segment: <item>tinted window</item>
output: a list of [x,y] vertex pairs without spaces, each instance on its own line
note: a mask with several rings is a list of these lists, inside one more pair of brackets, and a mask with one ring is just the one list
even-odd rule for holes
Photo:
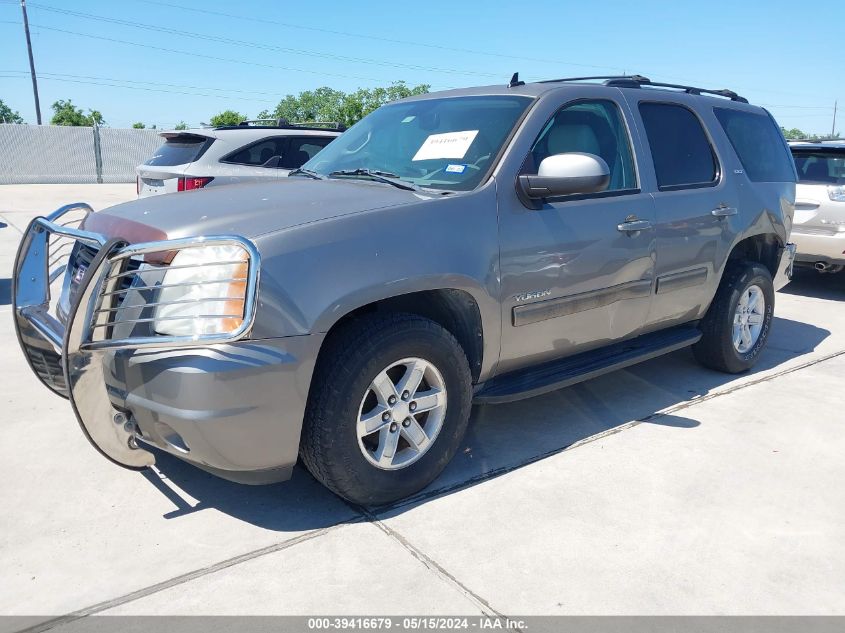
[[604,159],[610,169],[610,183],[607,190],[635,189],[637,185],[628,135],[618,108],[613,102],[603,100],[579,102],[562,107],[547,124],[539,136],[523,166],[522,173],[536,173],[542,160],[550,155],[572,152],[580,152],[594,154]]
[[151,166],[172,166],[190,163],[199,158],[207,149],[213,143],[214,139],[195,135],[178,135],[168,140],[155,151],[154,155],[144,164]]
[[295,169],[300,167],[306,162],[312,158],[322,149],[331,142],[334,138],[324,138],[313,136],[315,137],[294,137],[289,139],[288,149],[282,156],[280,167],[287,169]]
[[717,165],[711,145],[697,117],[689,109],[678,105],[654,103],[641,103],[639,107],[652,155],[659,189],[708,184],[714,182],[717,175]]
[[831,184],[836,185],[845,184],[845,150],[813,150],[794,147],[792,150],[798,175],[798,182]]
[[274,138],[268,138],[248,146],[223,158],[221,162],[233,163],[254,166],[260,166],[275,156],[282,156],[285,150],[286,137],[276,137]]
[[785,147],[781,133],[768,115],[725,108],[714,108],[714,112],[738,156],[748,177],[753,181],[776,182],[793,182],[795,179],[789,155]]

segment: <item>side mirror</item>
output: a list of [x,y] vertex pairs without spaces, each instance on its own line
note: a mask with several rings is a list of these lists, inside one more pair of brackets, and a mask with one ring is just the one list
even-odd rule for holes
[[520,191],[527,199],[534,200],[565,195],[595,193],[603,191],[608,187],[610,180],[610,171],[606,162],[598,156],[587,153],[572,152],[548,156],[541,163],[536,175],[520,175],[518,181]]
[[278,168],[281,160],[281,156],[275,155],[267,160],[266,162],[262,164],[262,167],[269,168]]

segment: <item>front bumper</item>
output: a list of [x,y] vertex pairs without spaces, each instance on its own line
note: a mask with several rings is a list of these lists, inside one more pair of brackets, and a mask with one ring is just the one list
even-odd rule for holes
[[323,335],[307,335],[287,338],[245,341],[184,349],[119,350],[103,356],[103,377],[111,408],[123,412],[133,427],[133,437],[142,446],[153,446],[229,480],[253,484],[287,480],[297,459],[300,433],[313,367]]
[[[47,218],[35,218],[24,234],[15,263],[13,281],[13,318],[21,347],[36,375],[54,392],[69,399],[84,434],[103,455],[126,468],[142,468],[154,464],[154,454],[144,447],[154,446],[229,479],[251,483],[286,480],[297,458],[299,436],[313,365],[322,337],[318,335],[256,341],[244,340],[254,320],[259,254],[244,239],[230,236],[195,239],[205,244],[217,242],[237,243],[250,253],[243,326],[230,335],[203,335],[192,337],[133,336],[132,319],[128,324],[109,314],[115,311],[112,295],[128,292],[115,289],[114,278],[122,278],[126,259],[191,245],[182,240],[132,245],[75,227],[67,216],[80,212],[86,216],[92,209],[78,204],[62,208]],[[97,253],[86,270],[73,272],[65,242],[84,244]]]

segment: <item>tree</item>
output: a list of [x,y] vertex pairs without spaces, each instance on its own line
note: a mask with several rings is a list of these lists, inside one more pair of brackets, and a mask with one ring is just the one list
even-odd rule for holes
[[796,127],[789,130],[781,126],[781,130],[784,136],[788,140],[792,140],[803,139],[808,138],[808,135]]
[[232,110],[226,110],[211,117],[210,122],[211,126],[222,126],[237,125],[247,119],[247,115],[242,114]]
[[145,129],[146,125],[142,122],[137,122],[132,124],[132,128],[135,129]]
[[102,114],[96,110],[89,109],[88,114],[84,114],[81,108],[77,108],[70,100],[58,100],[51,105],[54,113],[50,124],[64,126],[82,126],[105,125],[105,121]]
[[13,110],[0,99],[0,123],[23,124],[24,120],[18,112]]
[[347,93],[324,86],[312,91],[305,91],[296,96],[288,95],[282,99],[273,111],[263,111],[258,115],[258,119],[268,119],[283,118],[293,123],[299,123],[311,121],[336,122],[350,126],[380,106],[397,99],[428,92],[431,86],[423,84],[411,88],[401,81],[392,83],[388,86],[371,89],[359,89],[351,93]]
[[188,126],[186,122],[182,121],[181,121],[173,128],[176,130],[184,130],[188,129]]
[[839,133],[819,135],[806,133],[796,127],[789,130],[781,126],[781,130],[784,136],[788,140],[805,140],[816,141],[837,140],[841,138]]

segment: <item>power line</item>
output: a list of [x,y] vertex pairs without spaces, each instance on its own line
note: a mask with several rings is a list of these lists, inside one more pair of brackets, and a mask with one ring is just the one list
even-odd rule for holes
[[761,103],[760,106],[762,107],[773,108],[796,109],[813,109],[828,110],[832,110],[835,108],[832,106],[813,106],[799,105],[777,104],[767,104]]
[[[112,38],[41,25],[32,24],[34,28],[104,41],[129,45],[148,49],[211,60],[247,65],[285,71],[298,72],[316,75],[355,79],[372,82],[381,82],[382,80],[371,77],[352,75],[322,71],[313,71],[299,68],[262,63],[215,56],[188,51],[157,46],[115,38]],[[18,23],[16,22],[0,21],[0,23]]]
[[[200,86],[167,83],[159,81],[143,81],[135,79],[127,79],[58,73],[52,73],[43,71],[39,74],[44,77],[54,77],[80,79],[132,84],[149,85],[158,87],[163,86],[175,88],[208,91],[219,91],[229,93],[243,93],[282,98],[282,93],[278,92],[270,92],[218,87]],[[21,74],[27,74],[28,71],[12,70],[6,70],[0,69],[0,73]]]
[[[240,89],[228,87],[200,86],[162,82],[158,80],[154,81],[146,81],[135,79],[129,79],[60,73],[55,73],[42,71],[39,75],[46,77],[70,79],[91,80],[102,82],[111,82],[117,84],[134,84],[154,86],[160,91],[171,92],[159,89],[162,87],[175,88],[186,90],[193,90],[249,94],[272,97],[278,99],[284,97],[283,93]],[[803,109],[832,111],[834,106],[801,105],[797,104],[772,104],[760,103],[760,107],[788,109]],[[20,70],[0,69],[0,73],[23,74],[28,74],[28,71]],[[180,94],[195,94],[193,93],[176,93]],[[114,87],[130,87],[130,86],[116,86]],[[94,84],[98,85],[109,85],[107,84]]]
[[[235,14],[207,9],[200,9],[175,3],[158,0],[135,0],[135,2],[179,9],[195,13],[266,24],[272,24],[288,28],[403,45],[416,46],[445,51],[465,53],[505,59],[553,64],[604,70],[621,71],[625,75],[625,70],[638,65],[629,61],[621,65],[601,65],[580,63],[572,61],[513,55],[473,49],[463,48],[410,40],[399,39],[297,24],[264,18],[258,18],[247,15]],[[668,75],[662,72],[652,73],[645,69],[640,69],[640,74],[656,75],[666,80],[673,80],[686,83],[704,84],[716,82],[702,82],[694,81],[687,76]],[[803,96],[799,93],[751,87],[746,87],[757,92],[794,96]]]
[[[154,88],[143,86],[122,85],[114,83],[108,83],[78,79],[73,79],[51,76],[47,73],[42,73],[42,80],[47,81],[57,81],[71,83],[138,90],[149,92],[157,92],[211,98],[227,99],[231,101],[233,99],[224,95],[171,90],[160,88]],[[274,104],[278,101],[262,99],[242,99],[240,100],[261,103]],[[5,78],[25,79],[27,77],[20,75],[6,75],[0,74],[0,77]]]
[[502,74],[479,71],[468,71],[386,61],[368,58],[360,58],[305,49],[292,48],[257,42],[229,38],[154,25],[125,20],[65,9],[37,3],[31,3],[31,7],[41,10],[84,19],[114,24],[140,29],[213,42],[298,55],[314,57],[339,61],[344,61],[367,65],[377,65],[412,70],[449,74],[495,77],[500,79]]
[[623,68],[622,66],[614,66],[587,64],[568,61],[547,59],[524,56],[520,56],[463,48],[406,40],[335,30],[319,27],[308,26],[268,19],[197,8],[166,2],[154,0],[135,0],[143,3],[185,10],[215,16],[274,25],[290,28],[341,36],[379,41],[393,44],[410,45],[446,51],[466,53],[506,59],[554,64],[596,69],[617,71]]

